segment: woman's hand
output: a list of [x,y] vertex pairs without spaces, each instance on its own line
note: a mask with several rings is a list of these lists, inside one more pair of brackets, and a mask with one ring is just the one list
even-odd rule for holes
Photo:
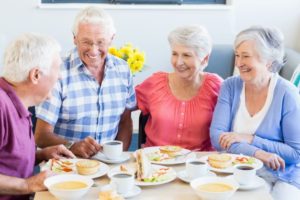
[[251,144],[253,139],[253,135],[249,134],[240,134],[232,132],[225,132],[220,135],[219,142],[220,146],[224,149],[228,149],[233,143],[240,142],[245,142]]
[[255,157],[259,159],[268,167],[274,170],[279,170],[281,168],[284,172],[285,166],[285,162],[281,157],[276,154],[267,152],[262,150],[259,150],[255,152]]

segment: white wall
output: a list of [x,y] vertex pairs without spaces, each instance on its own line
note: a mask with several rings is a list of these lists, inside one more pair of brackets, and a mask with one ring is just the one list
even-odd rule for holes
[[[155,10],[117,9],[108,9],[115,21],[117,29],[117,34],[113,45],[119,46],[127,42],[131,42],[142,50],[146,52],[148,67],[134,78],[135,84],[139,83],[153,72],[160,70],[168,71],[172,70],[169,63],[170,54],[167,39],[167,35],[169,31],[177,26],[185,24],[201,24],[207,27],[213,38],[215,43],[226,43],[231,44],[236,33],[242,29],[254,24],[270,25],[277,26],[285,33],[287,46],[300,50],[300,1],[296,0],[235,0],[232,7],[227,9],[176,9],[172,10],[164,9]],[[1,16],[0,21],[0,52],[1,56],[0,61],[2,66],[2,57],[4,49],[8,42],[18,35],[23,32],[30,31],[45,33],[52,35],[62,44],[64,53],[72,47],[72,38],[71,29],[73,20],[79,9],[43,9],[37,8],[39,0],[28,0],[24,1],[16,0],[3,0],[0,9]],[[136,114],[134,112],[134,127],[137,128]]]

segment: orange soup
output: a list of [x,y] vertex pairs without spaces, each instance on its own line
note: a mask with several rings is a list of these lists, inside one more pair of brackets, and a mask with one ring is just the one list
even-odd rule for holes
[[203,191],[210,192],[224,192],[228,191],[233,190],[233,187],[227,184],[221,183],[206,183],[208,184],[203,184],[198,187],[198,189]]
[[56,189],[66,190],[70,190],[81,189],[87,187],[87,184],[83,182],[79,181],[62,181],[64,182],[60,182],[52,185],[51,188]]

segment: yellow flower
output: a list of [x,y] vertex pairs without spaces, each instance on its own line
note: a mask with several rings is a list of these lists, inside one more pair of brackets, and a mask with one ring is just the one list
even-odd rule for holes
[[140,51],[136,48],[135,49],[131,43],[127,43],[118,49],[115,47],[110,47],[109,49],[109,53],[122,59],[126,61],[127,61],[128,66],[129,66],[132,73],[133,74],[142,70],[144,66],[145,60],[145,53]]

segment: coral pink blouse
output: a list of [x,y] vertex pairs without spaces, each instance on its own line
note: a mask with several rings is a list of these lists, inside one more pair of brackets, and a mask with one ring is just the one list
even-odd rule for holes
[[205,73],[202,85],[199,89],[198,94],[189,100],[178,100],[172,93],[168,83],[168,73],[163,72],[159,72],[154,74],[135,88],[137,97],[138,106],[143,114],[150,114],[150,115],[145,127],[145,131],[147,134],[147,138],[144,147],[166,145],[177,145],[187,149],[193,150],[194,149],[205,151],[213,150],[210,140],[209,134],[209,130],[215,105],[216,105],[218,95],[222,81],[222,78],[215,74],[209,73]]

